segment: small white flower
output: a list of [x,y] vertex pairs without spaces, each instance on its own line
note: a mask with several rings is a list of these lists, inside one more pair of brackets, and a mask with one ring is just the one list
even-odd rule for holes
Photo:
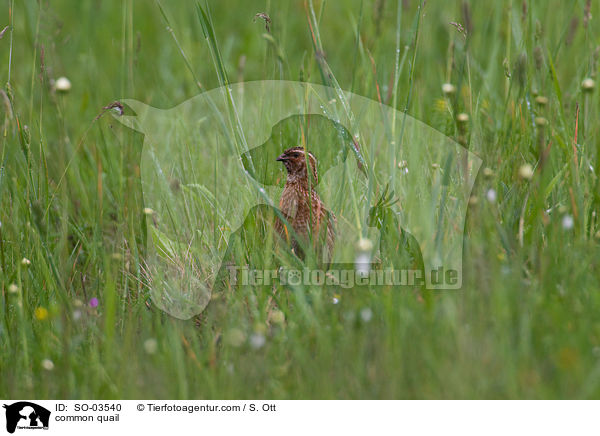
[[334,296],[332,299],[332,303],[335,305],[337,305],[339,303],[339,299],[338,298]]
[[493,189],[489,189],[486,194],[486,196],[487,200],[491,203],[495,203],[497,196],[496,191]]
[[519,177],[525,180],[529,180],[532,179],[534,173],[533,170],[532,166],[529,164],[523,164],[519,169]]
[[16,284],[12,283],[13,284],[10,284],[8,288],[8,292],[14,294],[18,293],[19,289],[19,288]]
[[154,212],[154,210],[148,207],[147,207],[143,209],[143,213],[147,215],[152,215]]
[[449,83],[444,83],[442,86],[442,92],[447,95],[454,94],[456,90],[455,86],[453,84]]
[[78,309],[77,309],[73,311],[73,320],[78,321],[82,316],[82,311]]
[[143,345],[145,350],[147,354],[155,354],[158,348],[158,345],[157,340],[153,338],[148,338],[150,339],[145,340]]
[[363,277],[368,275],[370,270],[371,258],[371,251],[373,248],[373,243],[369,239],[365,238],[360,238],[356,245],[357,254],[355,260],[355,268],[359,275],[363,276]]
[[355,262],[355,268],[358,274],[363,277],[368,276],[369,272],[370,272],[371,256],[369,252],[359,252],[356,257]]
[[42,368],[48,371],[52,371],[54,368],[54,363],[49,359],[43,359],[41,363]]
[[55,82],[54,87],[56,91],[65,93],[70,91],[71,89],[71,84],[70,80],[65,77],[59,77]]
[[564,230],[570,230],[573,228],[574,224],[574,220],[572,216],[570,215],[564,215],[562,219],[562,226]]
[[249,339],[251,347],[255,349],[258,349],[264,346],[266,342],[266,339],[264,335],[260,333],[253,333],[250,337]]
[[28,259],[24,257],[21,261],[21,265],[25,267],[29,267],[31,265],[31,261]]
[[360,313],[361,318],[364,322],[368,322],[372,319],[372,315],[373,315],[372,311],[370,308],[366,307],[367,308],[363,308]]
[[356,247],[358,251],[366,252],[370,252],[371,251],[373,247],[373,243],[367,238],[360,238],[358,242]]
[[589,92],[593,90],[595,86],[595,83],[593,79],[589,78],[585,78],[582,82],[582,85],[581,85],[584,92]]
[[459,113],[456,118],[458,123],[464,123],[468,122],[469,118],[468,114],[464,113]]

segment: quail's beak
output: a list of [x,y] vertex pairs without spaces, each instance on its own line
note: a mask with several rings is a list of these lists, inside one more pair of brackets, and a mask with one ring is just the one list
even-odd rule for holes
[[276,161],[284,161],[288,160],[288,156],[284,154],[282,154],[276,158]]

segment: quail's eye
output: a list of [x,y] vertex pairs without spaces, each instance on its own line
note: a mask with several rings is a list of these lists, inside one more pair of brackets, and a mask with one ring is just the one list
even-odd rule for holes
[[295,158],[299,157],[301,155],[298,153],[293,153],[292,157],[293,156]]

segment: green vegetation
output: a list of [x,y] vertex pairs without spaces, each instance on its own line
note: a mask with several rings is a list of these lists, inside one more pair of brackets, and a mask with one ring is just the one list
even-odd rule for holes
[[[216,2],[103,2],[92,0],[49,2],[3,0],[0,9],[0,69],[0,396],[11,398],[478,398],[596,398],[600,396],[600,95],[595,86],[600,59],[600,29],[590,17],[600,14],[600,1],[428,1],[423,7],[417,0]],[[247,287],[217,293],[199,320],[180,321],[152,306],[144,275],[148,215],[144,213],[139,166],[144,136],[121,125],[102,108],[121,98],[132,98],[163,109],[224,83],[265,79],[301,80],[328,85],[384,102],[421,120],[468,147],[484,160],[471,198],[465,231],[463,290],[419,292],[385,287],[349,290],[318,287],[306,289]],[[242,259],[257,255],[242,251],[261,242],[232,247],[232,256]]]

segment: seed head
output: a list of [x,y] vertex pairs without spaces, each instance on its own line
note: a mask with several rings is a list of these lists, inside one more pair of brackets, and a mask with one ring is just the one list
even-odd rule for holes
[[534,174],[532,166],[529,164],[523,164],[519,169],[519,177],[524,180],[530,180],[533,178],[533,174]]
[[442,91],[446,96],[453,95],[456,91],[456,89],[454,85],[450,83],[444,83],[442,86]]
[[283,324],[285,321],[285,315],[282,311],[278,310],[274,310],[271,314],[271,321],[276,324]]
[[46,370],[47,371],[52,371],[54,368],[54,363],[49,359],[43,359],[41,363],[42,368]]
[[558,209],[558,212],[561,214],[566,214],[567,210],[568,212],[568,207],[564,205],[560,205]]
[[237,328],[233,328],[227,332],[225,336],[225,339],[228,344],[234,347],[239,347],[245,342],[246,338],[246,334],[241,330]]
[[548,103],[548,98],[544,96],[537,96],[535,99],[536,104],[537,104],[542,107],[547,105]]
[[145,340],[143,345],[146,353],[151,355],[156,353],[158,346],[157,340],[153,338],[148,338],[150,339]]
[[357,250],[363,252],[369,252],[371,251],[373,247],[373,243],[367,238],[360,238],[356,246]]
[[535,65],[538,70],[542,68],[543,64],[543,51],[541,47],[537,45],[534,49],[534,57]]
[[266,340],[265,336],[261,333],[253,333],[250,337],[249,339],[250,345],[253,349],[257,349],[261,348],[265,345],[266,341]]
[[581,86],[584,93],[585,92],[592,92],[595,87],[595,82],[593,79],[589,78],[585,78],[582,82]]
[[464,113],[459,113],[456,118],[457,122],[461,124],[464,124],[468,122],[469,121],[469,117],[468,114]]
[[489,179],[493,177],[494,176],[494,172],[491,168],[487,167],[483,169],[483,173],[484,177]]

